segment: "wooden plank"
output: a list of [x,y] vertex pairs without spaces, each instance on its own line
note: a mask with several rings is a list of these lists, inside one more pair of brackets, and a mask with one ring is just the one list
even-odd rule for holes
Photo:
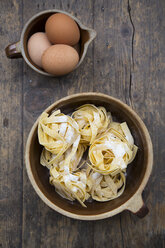
[[[78,221],[70,219],[59,214],[47,207],[38,197],[32,188],[24,168],[24,175],[23,186],[24,192],[23,207],[23,240],[22,247],[77,247],[92,247],[93,237],[93,223]],[[73,73],[58,79],[44,77],[34,72],[24,63],[24,146],[29,132],[32,125],[38,116],[45,108],[56,100],[60,98],[73,93],[93,90],[93,50],[92,45],[89,48],[87,56],[82,66]],[[93,23],[93,6],[92,1],[87,0],[82,2],[78,1],[54,1],[25,1],[23,11],[24,23],[34,14],[45,9],[50,9],[55,8],[64,10],[76,16],[87,26],[92,27]]]
[[131,57],[132,49],[131,45],[132,41],[132,28],[127,11],[127,1],[118,1],[112,0],[110,1],[95,1],[94,10],[94,27],[98,33],[94,43],[94,79],[95,83],[94,86],[94,90],[97,91],[109,94],[122,100],[128,103],[129,93],[130,71],[132,58]]
[[[130,84],[130,76],[132,64],[132,35],[133,31],[129,16],[127,11],[128,5],[127,1],[103,0],[105,1],[95,1],[94,10],[94,27],[98,33],[97,37],[94,43],[94,90],[105,93],[118,98],[122,100],[130,105],[131,103],[129,94]],[[95,223],[94,228],[94,247],[123,247],[123,229],[121,223],[121,218],[125,213],[120,214],[110,219],[100,221]]]
[[[0,247],[104,247],[126,247],[130,248],[149,247],[165,247],[165,228],[164,217],[165,213],[164,196],[164,169],[163,164],[164,160],[163,151],[164,104],[164,84],[163,80],[165,74],[164,53],[165,2],[160,0],[142,1],[129,0],[89,1],[51,1],[24,1],[23,16],[24,23],[34,14],[45,9],[57,8],[67,11],[75,15],[85,24],[96,29],[98,33],[94,44],[90,46],[87,56],[82,66],[72,74],[58,79],[46,78],[34,72],[21,60],[10,61],[6,58],[3,50],[7,43],[18,40],[22,27],[22,1],[6,0],[1,5],[1,17],[0,44],[1,48],[0,55],[1,70],[0,99],[0,106],[1,118],[0,125],[1,131],[0,138],[1,142],[0,151],[1,155],[0,162],[0,177],[1,197],[0,201],[2,212],[0,219],[1,232],[0,241]],[[24,148],[28,133],[34,121],[43,110],[54,101],[66,95],[85,91],[96,91],[106,93],[119,98],[132,106],[145,122],[150,132],[154,145],[154,156],[155,162],[152,176],[144,192],[144,200],[150,209],[150,213],[145,219],[141,220],[129,213],[125,212],[112,218],[95,222],[85,222],[70,219],[59,214],[48,208],[37,196],[28,180],[24,164],[23,177],[23,193],[22,189],[22,160],[24,151],[22,151],[22,124],[24,129],[23,136]],[[22,117],[22,68],[24,73],[23,82],[23,94],[24,112]]]
[[1,46],[0,55],[1,74],[0,83],[0,111],[1,115],[0,122],[0,165],[0,189],[1,193],[0,200],[1,209],[0,220],[0,247],[6,248],[11,247],[21,247],[22,219],[22,146],[22,60],[9,60],[6,56],[4,50],[7,45],[11,43],[19,40],[22,26],[21,20],[22,18],[22,5],[21,1],[9,1],[1,1],[1,8],[0,21],[1,25],[0,32],[0,48]]
[[133,0],[129,2],[130,8],[130,16],[135,29],[135,33],[133,43],[134,68],[132,71],[131,96],[134,108],[142,118],[147,126],[151,135],[154,147],[154,163],[153,172],[144,193],[144,199],[150,210],[150,212],[148,216],[142,220],[140,220],[134,216],[128,214],[122,215],[122,223],[124,247],[149,247],[153,248],[158,247],[165,247],[165,224],[164,220],[165,212],[165,196],[164,189],[165,185],[164,174],[164,150],[163,141],[164,133],[163,133],[165,114],[164,116],[165,103],[164,86],[165,66],[164,59],[165,55],[164,48],[165,35],[164,33],[165,21],[164,17],[165,11],[165,1],[137,1]]

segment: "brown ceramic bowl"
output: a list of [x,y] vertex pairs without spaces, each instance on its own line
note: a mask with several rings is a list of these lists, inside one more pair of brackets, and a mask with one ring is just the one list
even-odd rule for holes
[[33,62],[29,56],[27,48],[27,43],[29,39],[34,33],[39,32],[45,32],[45,24],[47,19],[53,14],[58,13],[62,13],[67,15],[71,17],[77,24],[79,28],[80,32],[80,39],[79,44],[77,49],[79,53],[80,58],[78,63],[76,67],[74,69],[78,68],[80,66],[84,59],[89,45],[96,36],[96,31],[83,25],[77,18],[70,14],[64,11],[55,9],[51,9],[53,10],[46,10],[38,13],[31,18],[29,20],[25,25],[22,31],[20,41],[18,42],[13,43],[7,46],[5,50],[8,58],[18,58],[23,57],[25,61],[32,69],[41,74],[47,76],[51,76],[55,77],[57,76],[48,73],[41,68],[39,67],[35,64]]
[[27,172],[30,180],[35,190],[42,200],[51,208],[62,214],[72,218],[84,220],[97,220],[113,216],[125,210],[129,210],[134,213],[136,213],[139,217],[143,217],[148,213],[148,209],[144,204],[142,198],[142,192],[147,183],[152,170],[153,160],[153,153],[151,140],[146,127],[140,118],[130,107],[119,100],[110,96],[98,93],[80,93],[82,94],[77,94],[66,97],[54,103],[49,107],[45,111],[51,114],[52,110],[60,108],[65,114],[70,113],[77,107],[86,103],[90,103],[103,106],[112,113],[113,117],[120,122],[126,121],[133,135],[135,142],[139,149],[135,159],[127,168],[127,179],[125,191],[119,198],[106,202],[98,202],[94,201],[91,203],[86,203],[87,208],[83,208],[77,201],[73,203],[61,197],[55,192],[54,187],[49,184],[48,175],[49,173],[47,168],[40,165],[40,156],[42,148],[38,141],[37,133],[38,119],[34,124],[31,130],[27,141],[25,157]]

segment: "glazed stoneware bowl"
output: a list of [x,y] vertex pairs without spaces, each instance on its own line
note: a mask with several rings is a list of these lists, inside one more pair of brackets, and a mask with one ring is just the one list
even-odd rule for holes
[[51,9],[53,10],[49,10],[43,11],[35,15],[31,18],[29,20],[25,25],[22,31],[20,41],[11,44],[7,46],[5,50],[6,52],[6,56],[9,58],[18,58],[23,57],[26,63],[34,70],[42,75],[51,76],[55,77],[55,76],[46,72],[36,65],[33,62],[30,58],[28,53],[27,46],[28,39],[35,33],[38,32],[45,32],[45,25],[46,21],[52,14],[57,13],[63,13],[71,17],[77,24],[79,28],[80,32],[79,51],[79,55],[80,59],[79,62],[75,68],[75,69],[79,67],[83,61],[87,52],[88,47],[89,45],[96,36],[96,31],[83,25],[77,18],[67,12],[55,9]]
[[34,123],[27,140],[25,156],[26,167],[29,178],[36,192],[39,196],[49,207],[62,214],[72,218],[83,220],[95,220],[107,218],[117,214],[125,210],[128,210],[136,214],[140,217],[144,217],[148,213],[148,209],[143,202],[142,197],[142,193],[146,185],[152,170],[153,160],[153,153],[151,139],[146,127],[140,118],[129,106],[117,99],[100,93],[80,93],[82,94],[77,94],[66,97],[54,103],[45,110],[47,113],[51,113],[55,109],[61,109],[62,112],[66,114],[71,113],[73,110],[81,105],[88,103],[98,106],[104,106],[106,110],[111,112],[113,117],[120,122],[126,121],[130,129],[135,141],[135,143],[138,147],[138,151],[136,157],[132,163],[133,164],[128,165],[127,170],[126,187],[124,193],[119,198],[106,202],[98,202],[94,201],[90,203],[86,203],[87,208],[83,208],[77,201],[73,202],[73,203],[63,198],[56,193],[54,187],[49,184],[49,173],[47,168],[40,165],[40,157],[42,146],[39,144],[37,134],[38,120]]

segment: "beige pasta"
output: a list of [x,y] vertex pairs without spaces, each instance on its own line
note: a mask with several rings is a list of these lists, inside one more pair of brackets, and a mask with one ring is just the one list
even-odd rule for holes
[[[120,196],[123,192],[125,188],[126,182],[125,172],[128,164],[132,162],[135,157],[138,148],[134,144],[134,140],[128,127],[126,122],[122,123],[113,122],[111,115],[104,107],[87,104],[78,108],[71,116],[62,114],[60,110],[57,110],[50,115],[44,112],[39,119],[38,130],[38,136],[39,142],[43,147],[40,159],[40,163],[48,168],[50,173],[49,182],[54,186],[57,193],[64,198],[71,201],[78,200],[83,207],[86,207],[85,200],[94,200],[102,202],[112,200]],[[88,158],[84,158],[85,152],[89,145]]]
[[[123,125],[127,128],[127,124],[126,123],[122,124],[118,124],[116,123],[117,128],[115,129],[110,127],[110,129],[104,134],[99,138],[93,142],[89,149],[89,155],[90,165],[92,169],[100,173],[105,175],[109,174],[113,175],[113,174],[125,169],[126,169],[127,165],[133,160],[136,154],[137,148],[136,146],[128,142],[126,138],[128,134],[129,133],[125,133],[125,128],[123,131]],[[120,127],[121,131],[117,131]],[[130,138],[131,137],[133,139],[131,134]]]
[[107,113],[106,109],[102,107],[96,107],[95,105],[87,104],[85,105],[83,105],[76,110],[72,115],[72,118],[78,123],[79,129],[81,136],[81,142],[84,143],[90,144],[95,140],[98,135],[102,133],[107,129],[110,122],[110,113]]
[[94,200],[99,201],[108,201],[116,198],[120,196],[123,192],[125,187],[125,183],[126,181],[124,172],[121,171],[116,174],[117,175],[111,176],[111,174],[105,175],[92,171],[88,179],[88,184],[89,186],[89,181],[91,182],[90,185],[92,185],[88,188],[89,192],[88,192]]
[[38,129],[38,133],[39,143],[45,147],[45,149],[56,156],[52,156],[52,160],[48,162],[51,164],[57,161],[70,146],[76,142],[76,146],[77,145],[79,144],[80,136],[77,123],[69,116],[62,114],[61,114],[60,110],[57,110],[49,116],[48,114],[44,112],[41,116],[39,122]]
[[64,171],[59,171],[58,167],[51,167],[50,172],[50,183],[55,186],[57,192],[63,197],[71,201],[77,199],[83,207],[87,207],[86,206],[84,203],[84,202],[87,198],[86,185],[86,173],[83,171],[79,171],[73,174],[69,173],[67,173]]

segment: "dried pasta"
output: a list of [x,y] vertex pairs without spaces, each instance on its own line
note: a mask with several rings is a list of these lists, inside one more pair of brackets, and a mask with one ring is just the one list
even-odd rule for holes
[[48,162],[51,164],[57,161],[64,153],[68,148],[74,144],[74,146],[78,146],[80,138],[80,136],[77,123],[69,116],[62,114],[60,110],[58,110],[54,112],[49,116],[48,114],[44,112],[41,116],[39,121],[38,130],[39,143],[44,146],[46,150],[55,155],[56,156],[52,156],[52,160]]
[[[60,110],[56,110],[50,115],[44,112],[39,119],[38,130],[38,136],[39,142],[43,147],[40,159],[40,163],[48,168],[50,173],[49,180],[50,184],[54,186],[57,193],[64,198],[71,201],[78,200],[83,207],[86,207],[85,202],[88,200],[94,200],[102,202],[112,200],[120,196],[124,191],[126,183],[126,178],[125,173],[128,164],[132,162],[135,157],[137,150],[137,146],[134,145],[134,140],[126,122],[122,123],[113,122],[111,114],[104,107],[87,104],[86,105],[80,106],[71,116],[63,114]],[[84,155],[88,148],[88,157],[84,159]]]
[[99,134],[103,133],[107,128],[110,122],[110,113],[107,113],[106,109],[103,107],[96,107],[95,105],[87,104],[85,105],[83,105],[76,110],[72,115],[72,118],[78,123],[79,129],[81,136],[81,142],[84,143],[91,144]]
[[[137,148],[133,143],[133,138],[130,132],[126,123],[121,124],[116,123],[112,125],[113,127],[110,126],[109,130],[99,138],[95,140],[89,149],[89,159],[91,163],[90,165],[92,169],[102,174],[106,175],[110,173],[112,175],[118,171],[125,169],[129,163],[133,160],[136,154]],[[127,136],[131,139],[132,143],[129,142]],[[115,130],[115,126],[117,127]]]
[[[125,175],[123,171],[118,172],[116,175],[112,176],[110,175],[112,174],[105,175],[92,171],[88,179],[88,192],[92,197],[93,200],[104,202],[104,201],[108,201],[116,198],[120,196],[123,192],[125,188],[125,181],[126,183]],[[90,184],[89,182],[90,180]]]

